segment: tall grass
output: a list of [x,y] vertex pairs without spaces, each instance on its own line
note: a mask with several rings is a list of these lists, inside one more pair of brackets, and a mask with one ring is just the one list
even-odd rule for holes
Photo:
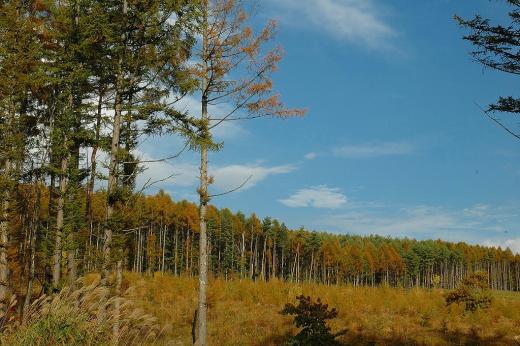
[[[273,280],[266,282],[212,279],[209,286],[209,345],[281,345],[289,336],[299,332],[292,324],[292,318],[279,314],[287,302],[295,303],[296,296],[302,294],[321,299],[338,310],[338,317],[329,323],[333,331],[348,330],[338,340],[345,345],[520,345],[520,294],[511,292],[495,292],[492,306],[488,310],[466,313],[463,306],[446,306],[443,290],[380,288],[356,288],[348,286],[331,286],[312,284],[295,284]],[[168,345],[191,345],[192,324],[197,303],[197,279],[188,277],[175,277],[168,275],[141,276],[133,273],[125,273],[123,283],[124,294],[121,300],[120,333],[114,340],[111,327],[115,318],[111,308],[107,309],[106,320],[101,321],[97,318],[99,309],[108,307],[100,303],[104,288],[100,287],[97,276],[87,276],[78,290],[65,289],[57,296],[40,298],[31,305],[27,325],[23,326],[12,320],[0,338],[1,345]],[[114,297],[107,304],[112,306]]]
[[[281,345],[288,335],[298,333],[292,324],[292,319],[279,313],[287,302],[295,303],[295,297],[301,294],[318,297],[339,311],[338,317],[329,323],[333,331],[347,329],[347,333],[338,339],[344,344],[357,345],[520,345],[520,293],[497,293],[490,309],[465,314],[463,305],[446,307],[443,290],[380,288],[357,288],[346,286],[341,287],[312,284],[295,284],[278,281],[260,282],[213,279],[209,286],[209,341],[211,345]],[[125,277],[126,285],[134,286],[128,297],[149,314],[156,316],[166,327],[161,337],[155,341],[159,345],[191,345],[191,332],[193,316],[197,304],[196,279],[157,274],[153,277],[143,277],[129,273]]]
[[[156,318],[144,313],[141,309],[134,307],[128,299],[114,297],[105,302],[102,297],[106,296],[106,288],[99,286],[99,280],[90,280],[90,284],[84,284],[81,279],[78,283],[79,288],[74,290],[67,288],[63,289],[59,294],[52,296],[42,296],[31,304],[27,317],[27,322],[22,326],[19,321],[12,319],[6,325],[4,330],[0,335],[0,345],[18,346],[59,345],[132,345],[153,344],[159,335],[160,328]],[[115,299],[119,299],[121,303],[120,315],[116,316],[112,308]],[[112,327],[117,318],[121,327],[118,335],[114,335]],[[107,312],[102,314],[103,319],[99,318],[99,312],[103,309]]]

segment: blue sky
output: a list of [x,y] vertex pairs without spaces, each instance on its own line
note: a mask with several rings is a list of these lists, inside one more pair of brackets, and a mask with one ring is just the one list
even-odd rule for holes
[[[454,13],[466,17],[477,14],[504,21],[507,8],[502,1],[472,0],[385,1],[381,0],[262,0],[254,21],[261,22],[273,17],[279,21],[277,42],[284,47],[286,54],[274,79],[276,88],[288,106],[309,108],[305,118],[288,120],[266,119],[243,122],[229,122],[217,130],[216,137],[224,142],[223,151],[210,154],[210,173],[216,177],[213,192],[221,192],[238,185],[251,174],[253,179],[241,190],[214,200],[217,206],[280,219],[290,226],[340,233],[371,234],[400,237],[429,238],[504,246],[520,251],[520,202],[518,183],[520,179],[520,143],[495,125],[481,113],[477,105],[485,106],[501,95],[514,95],[518,84],[514,77],[482,68],[467,55],[471,47],[460,38],[464,32],[452,19]],[[139,180],[160,179],[174,173],[178,175],[150,189],[164,188],[175,199],[196,200],[197,153],[184,153],[178,160],[152,164]],[[158,158],[170,155],[181,149],[181,142],[172,136],[145,140],[138,149],[142,157]],[[197,100],[188,98],[182,105],[187,109],[197,109]]]

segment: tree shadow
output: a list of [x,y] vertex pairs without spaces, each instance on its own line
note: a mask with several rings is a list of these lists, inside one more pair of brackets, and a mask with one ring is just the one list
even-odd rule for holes
[[[474,329],[470,333],[454,332],[448,332],[439,330],[434,333],[446,342],[447,345],[470,346],[502,346],[511,345],[511,340],[506,339],[504,335],[498,335],[490,337],[480,337]],[[387,346],[405,346],[426,345],[420,342],[404,339],[400,337],[389,338],[361,335],[359,333],[347,331],[344,335],[342,335],[339,341],[341,345],[350,346],[378,346],[382,345]],[[273,334],[255,343],[256,346],[274,346],[283,345],[293,335],[289,332],[284,334]]]

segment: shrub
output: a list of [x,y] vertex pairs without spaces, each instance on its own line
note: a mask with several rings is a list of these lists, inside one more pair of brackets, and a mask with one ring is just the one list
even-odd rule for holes
[[457,289],[447,294],[445,299],[448,306],[454,303],[459,304],[465,304],[465,311],[474,312],[480,309],[486,309],[490,307],[492,301],[492,297],[488,283],[488,276],[486,272],[475,272],[465,277]]
[[321,302],[319,297],[315,303],[309,296],[300,295],[295,298],[300,302],[297,306],[287,303],[281,313],[284,315],[295,315],[294,320],[295,326],[302,329],[297,335],[290,338],[286,345],[312,346],[339,345],[339,342],[334,339],[345,332],[332,334],[330,327],[327,326],[326,321],[337,317],[337,310],[334,308],[328,311],[328,305]]

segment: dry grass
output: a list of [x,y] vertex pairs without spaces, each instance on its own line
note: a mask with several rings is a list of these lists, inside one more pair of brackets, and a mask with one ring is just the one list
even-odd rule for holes
[[[334,331],[347,329],[347,333],[339,339],[345,345],[520,345],[520,294],[511,292],[495,292],[493,304],[489,310],[465,314],[461,306],[445,306],[442,290],[379,288],[356,288],[345,286],[341,287],[310,284],[297,285],[278,281],[260,282],[215,279],[210,281],[209,300],[209,340],[211,345],[282,345],[287,336],[298,332],[292,325],[292,319],[279,313],[287,302],[294,302],[297,295],[303,294],[318,297],[339,311],[338,318],[329,323]],[[191,326],[197,302],[197,279],[156,274],[153,278],[126,272],[123,285],[126,290],[122,300],[121,323],[121,333],[116,343],[122,345],[191,345]],[[104,293],[94,274],[83,279],[85,283],[77,290],[65,290],[55,297],[42,297],[32,304],[28,324],[24,327],[12,321],[6,331],[0,335],[0,345],[103,345],[114,344],[111,327],[115,317],[113,313],[108,313],[105,321],[100,321],[96,316],[101,306],[100,297]]]
[[[287,302],[294,302],[297,295],[302,294],[318,297],[339,311],[338,318],[330,323],[334,331],[347,329],[348,333],[340,339],[344,344],[361,345],[520,345],[520,294],[509,292],[496,292],[491,309],[465,315],[462,307],[454,306],[447,308],[444,303],[443,292],[439,290],[380,288],[329,287],[324,285],[306,284],[297,285],[273,280],[269,282],[229,281],[215,279],[210,282],[209,299],[209,340],[211,345],[280,345],[288,334],[296,333],[290,317],[280,315],[279,312]],[[153,277],[142,277],[128,272],[125,277],[125,284],[135,286],[127,294],[126,298],[132,300],[147,313],[156,316],[164,327],[161,337],[154,342],[160,345],[191,345],[191,325],[197,301],[197,279],[157,274]]]
[[[116,315],[112,308],[115,298],[103,299],[107,294],[107,289],[99,285],[99,281],[91,278],[88,284],[78,281],[78,289],[65,288],[59,294],[52,296],[42,296],[31,304],[26,323],[22,324],[18,320],[11,318],[0,335],[0,345],[18,346],[59,345],[110,345],[114,344],[129,345],[153,344],[160,333],[160,329],[156,319],[137,308],[128,299],[119,299],[121,305],[120,314]],[[120,333],[114,338],[112,328],[115,318],[119,319]],[[107,311],[102,314],[103,318],[99,317],[99,311]]]

